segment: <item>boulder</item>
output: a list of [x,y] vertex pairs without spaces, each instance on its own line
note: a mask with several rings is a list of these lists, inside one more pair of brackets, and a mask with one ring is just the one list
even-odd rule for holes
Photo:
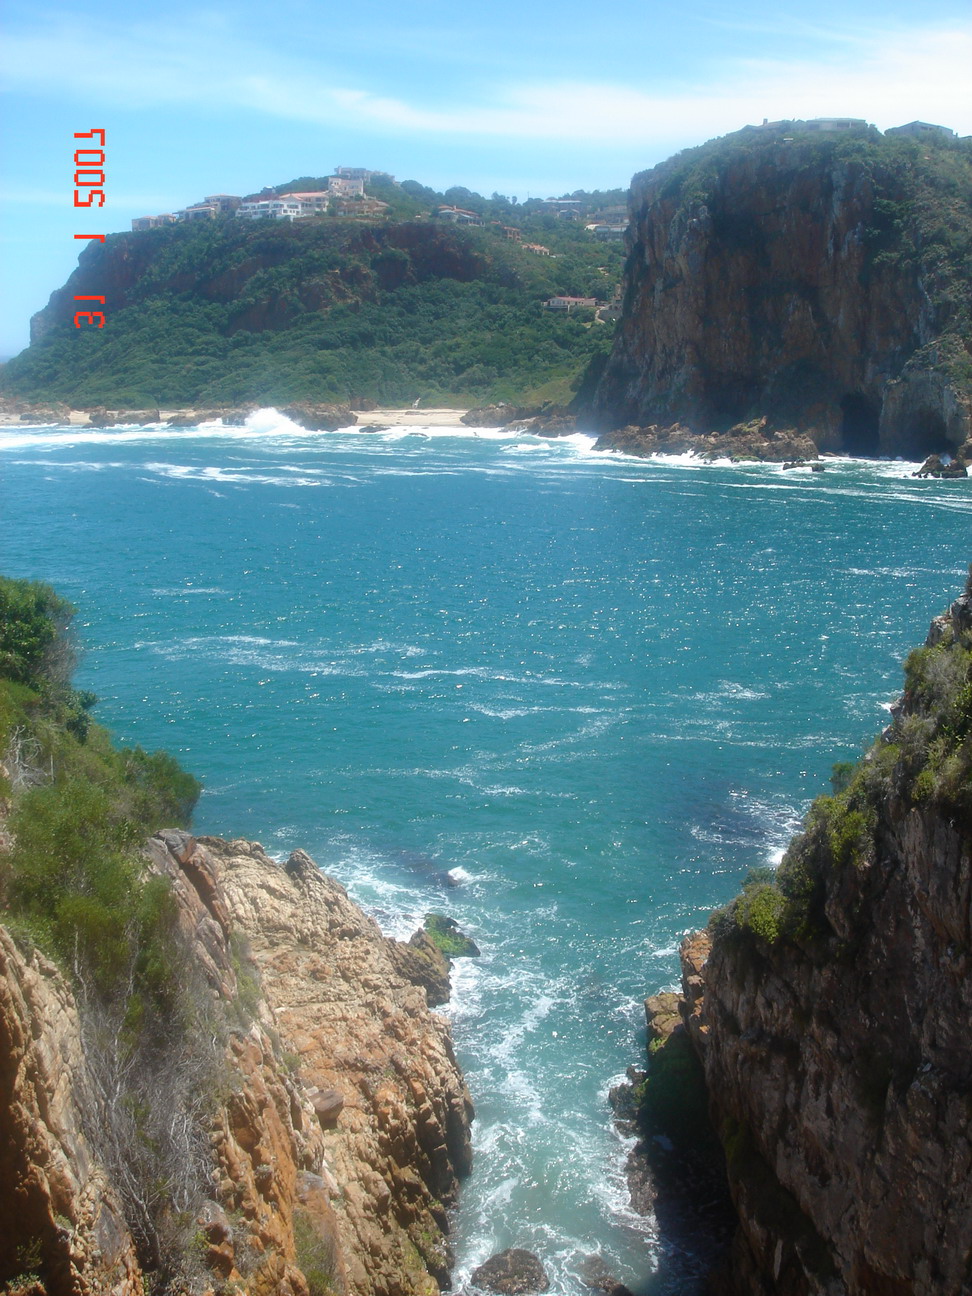
[[425,918],[423,929],[426,938],[448,959],[460,957],[478,957],[481,951],[474,941],[462,932],[455,920],[436,913],[428,913]]
[[537,407],[521,407],[502,402],[466,411],[459,420],[467,427],[503,427],[519,420],[535,418],[542,411]]
[[318,1090],[311,1095],[311,1103],[323,1129],[331,1129],[335,1128],[338,1118],[344,1107],[345,1101],[343,1094],[339,1090],[332,1088]]
[[512,1248],[496,1254],[472,1272],[471,1279],[474,1285],[488,1291],[499,1293],[503,1296],[521,1296],[521,1294],[547,1291],[550,1285],[548,1277],[539,1258],[534,1254],[522,1249]]
[[347,404],[329,404],[306,402],[300,402],[280,408],[278,411],[306,430],[313,431],[333,431],[341,428],[355,425],[358,419]]
[[931,477],[940,478],[959,478],[968,476],[968,469],[960,459],[950,459],[946,462],[939,454],[931,454],[926,459],[919,470],[913,474],[914,477],[921,478]]

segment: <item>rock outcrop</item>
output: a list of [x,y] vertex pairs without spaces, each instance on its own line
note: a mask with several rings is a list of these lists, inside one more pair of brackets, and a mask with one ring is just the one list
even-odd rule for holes
[[0,928],[0,1265],[0,1279],[35,1281],[43,1266],[46,1290],[53,1296],[70,1296],[83,1292],[111,1292],[121,1296],[142,1296],[141,1275],[121,1202],[94,1152],[86,1132],[86,1116],[92,1093],[74,998],[57,968],[37,952],[22,952],[6,929]]
[[534,1253],[518,1248],[510,1248],[493,1256],[474,1270],[471,1277],[473,1284],[487,1291],[498,1293],[502,1296],[525,1296],[529,1293],[542,1293],[549,1289],[550,1283],[541,1261]]
[[612,354],[593,394],[590,412],[609,444],[620,427],[684,428],[705,436],[763,417],[770,432],[812,438],[818,449],[918,458],[959,447],[972,431],[972,382],[969,371],[972,327],[962,262],[972,235],[972,157],[966,140],[916,144],[866,131],[840,136],[803,132],[796,123],[790,131],[748,129],[680,155],[633,179],[623,311]]
[[683,1019],[704,1066],[712,1116],[725,1150],[730,1188],[739,1219],[727,1292],[758,1296],[958,1296],[972,1289],[972,1050],[967,1027],[972,1013],[972,710],[968,702],[972,665],[972,580],[968,592],[934,623],[925,647],[908,659],[906,690],[892,724],[844,788],[814,805],[804,834],[792,843],[775,882],[755,875],[737,901],[683,946]]
[[[254,842],[197,841],[182,831],[155,836],[146,846],[151,869],[169,878],[187,963],[186,972],[214,1002],[224,1043],[209,1115],[209,1191],[194,1203],[196,1240],[186,1283],[198,1290],[224,1283],[261,1296],[318,1296],[327,1290],[347,1296],[435,1293],[448,1281],[447,1209],[469,1164],[470,1100],[454,1058],[447,1024],[429,1011],[425,990],[410,978],[398,943],[388,939],[303,852],[295,852],[285,866],[274,863]],[[138,1296],[142,1279],[125,1204],[112,1185],[98,1151],[103,1095],[90,1073],[84,1025],[64,977],[36,952],[23,953],[0,928],[0,1083],[3,1087],[0,1135],[0,1280],[39,1281],[54,1296]]]

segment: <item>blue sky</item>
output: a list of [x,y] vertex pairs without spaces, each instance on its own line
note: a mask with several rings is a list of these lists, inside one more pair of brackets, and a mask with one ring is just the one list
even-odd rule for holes
[[[709,0],[686,4],[623,0],[601,5],[579,0],[496,0],[482,7],[428,0],[409,6],[377,0],[331,5],[304,0],[216,0],[201,7],[178,0],[150,6],[123,0],[90,0],[70,7],[41,0],[6,0],[0,57],[5,133],[0,164],[4,197],[0,210],[4,308],[0,357],[26,346],[29,317],[69,275],[81,247],[73,234],[129,229],[131,217],[181,207],[213,192],[243,193],[305,174],[326,174],[337,165],[363,165],[443,188],[453,184],[525,197],[620,185],[673,152],[762,119],[842,114],[864,117],[883,128],[921,117],[972,135],[972,7],[967,0],[798,0],[785,6]],[[106,129],[106,206],[91,218],[72,208],[74,131]]]

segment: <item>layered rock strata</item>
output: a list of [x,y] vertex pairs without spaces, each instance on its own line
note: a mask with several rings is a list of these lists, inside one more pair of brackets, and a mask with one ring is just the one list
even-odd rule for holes
[[[187,971],[211,995],[224,1025],[220,1076],[210,1109],[210,1196],[195,1203],[201,1286],[225,1283],[259,1295],[312,1296],[327,1289],[350,1296],[437,1292],[448,1280],[447,1207],[455,1198],[459,1176],[468,1169],[471,1103],[452,1051],[447,1024],[429,1011],[425,991],[413,978],[432,956],[390,940],[300,851],[278,866],[254,842],[197,841],[184,832],[158,834],[147,846],[150,866],[170,879],[186,953]],[[71,992],[59,972],[36,953],[23,953],[0,928],[0,1083],[3,1087],[0,1259],[7,1275],[43,1274],[43,1289],[57,1296],[138,1296],[143,1280],[123,1208],[96,1153],[99,1097],[88,1073],[83,1027]]]
[[633,178],[623,310],[611,356],[594,391],[590,413],[610,442],[619,428],[675,429],[707,436],[762,417],[771,433],[812,439],[819,449],[924,458],[929,452],[958,449],[972,433],[972,384],[969,380],[970,327],[966,273],[949,249],[968,246],[971,223],[972,162],[965,140],[926,148],[881,138],[875,130],[844,139],[816,134],[748,129],[672,159]]

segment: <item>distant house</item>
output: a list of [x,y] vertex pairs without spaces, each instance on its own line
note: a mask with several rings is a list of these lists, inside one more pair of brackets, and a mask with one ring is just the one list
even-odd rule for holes
[[379,216],[388,210],[389,204],[369,197],[360,198],[337,198],[336,203],[336,210],[339,215],[346,216]]
[[326,191],[317,191],[289,192],[278,196],[281,198],[291,200],[302,205],[302,215],[322,213],[327,212],[332,196],[331,192]]
[[314,213],[305,209],[303,204],[290,198],[279,197],[247,202],[242,202],[236,213],[237,218],[246,219],[286,219],[291,221]]
[[914,121],[901,126],[889,128],[885,131],[885,135],[898,135],[909,137],[943,136],[947,138],[956,138],[956,132],[949,127],[918,121]]
[[569,313],[574,310],[583,309],[597,309],[597,298],[562,296],[553,296],[544,303],[546,309],[562,311]]
[[522,243],[523,249],[538,255],[547,256],[551,256],[550,249],[543,245],[532,243]]
[[328,188],[331,193],[343,197],[364,197],[365,180],[361,175],[356,176],[333,176],[328,178]]
[[829,132],[835,132],[861,130],[866,129],[868,124],[866,120],[847,117],[825,117],[808,120],[802,124],[806,131]]
[[592,233],[594,237],[602,241],[615,241],[623,239],[627,228],[627,224],[595,223],[584,226],[586,230]]
[[219,209],[217,205],[209,203],[200,203],[177,211],[176,216],[181,221],[192,221],[205,219],[210,220],[215,219],[219,214]]
[[749,128],[768,131],[799,130],[810,132],[824,133],[866,130],[868,126],[867,120],[847,117],[823,117],[809,120],[792,120],[770,121],[764,117],[761,127]]
[[217,206],[219,214],[228,215],[234,213],[239,207],[243,201],[241,197],[235,195],[223,194],[207,195],[203,200],[204,204]]
[[562,200],[548,199],[542,204],[542,210],[556,214],[561,219],[575,220],[580,219],[582,205],[580,200],[560,199]]
[[434,209],[432,215],[434,219],[458,224],[477,225],[483,225],[484,221],[479,214],[465,209],[461,209],[455,206],[442,205]]
[[137,218],[133,218],[131,224],[133,231],[146,230],[176,223],[178,217],[173,213],[165,213],[156,215]]

